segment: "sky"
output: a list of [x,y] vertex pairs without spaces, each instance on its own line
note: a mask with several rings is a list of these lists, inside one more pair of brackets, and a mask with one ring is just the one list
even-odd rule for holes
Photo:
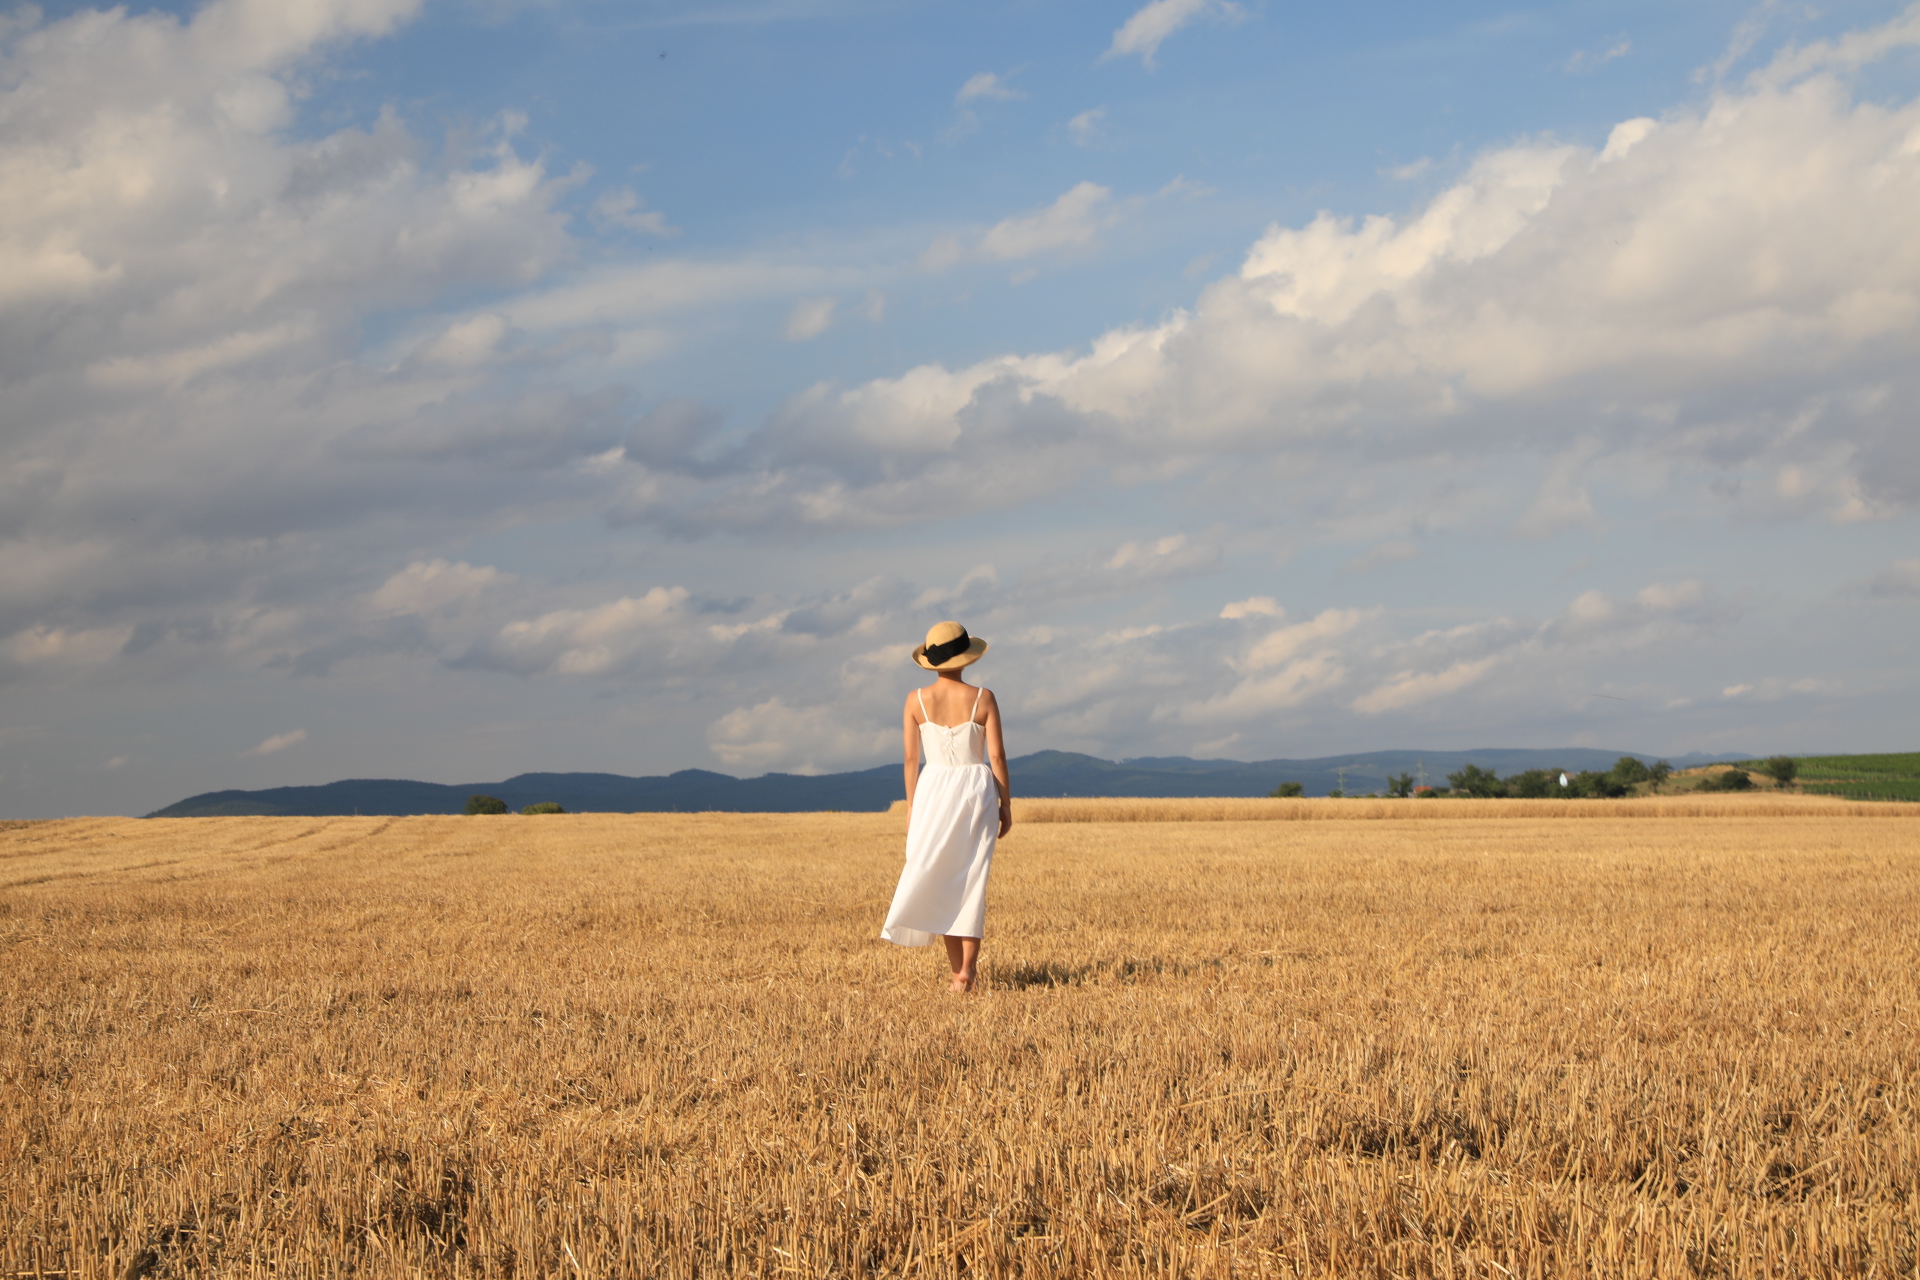
[[1297,3],[1268,0],[976,0],[212,0],[202,5],[16,8],[0,14],[0,817],[146,812],[196,792],[377,777],[484,783],[527,770],[829,772],[892,761],[913,646],[933,622],[956,618],[993,646],[975,673],[1001,697],[1009,751],[1266,759],[1402,748],[1591,746],[1656,754],[1880,751],[1920,748],[1920,3]]

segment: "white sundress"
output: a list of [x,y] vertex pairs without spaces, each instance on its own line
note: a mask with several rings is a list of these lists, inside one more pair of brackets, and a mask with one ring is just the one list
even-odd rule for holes
[[986,886],[999,828],[997,783],[986,760],[986,728],[975,721],[983,689],[965,723],[945,727],[928,721],[923,697],[919,698],[924,720],[919,729],[925,766],[917,782],[907,836],[905,866],[880,936],[901,946],[927,946],[937,936],[982,937]]

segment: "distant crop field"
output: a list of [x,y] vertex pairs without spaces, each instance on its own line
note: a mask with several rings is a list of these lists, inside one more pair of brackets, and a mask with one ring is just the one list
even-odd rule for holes
[[996,860],[980,995],[947,997],[941,959],[875,938],[899,866],[905,822],[890,814],[80,820],[0,825],[0,1273],[81,1276],[1902,1276],[1920,1265],[1920,808],[1773,796],[1555,804],[1400,801],[1391,821],[1358,802],[1316,801],[1309,820],[1110,820],[1120,807],[1018,825]]
[[1809,793],[1872,801],[1920,801],[1920,753],[1810,757],[1799,761],[1803,790]]

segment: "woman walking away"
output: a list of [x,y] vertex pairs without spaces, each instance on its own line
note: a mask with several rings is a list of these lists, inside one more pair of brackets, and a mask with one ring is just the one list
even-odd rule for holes
[[984,918],[986,884],[996,843],[1012,826],[1009,779],[998,704],[992,691],[967,685],[962,671],[986,653],[988,642],[970,636],[964,627],[952,621],[936,624],[912,656],[916,664],[939,675],[933,685],[908,695],[903,712],[905,788],[910,811],[905,866],[880,936],[901,946],[925,946],[939,936],[944,942],[952,973],[951,992],[972,991]]

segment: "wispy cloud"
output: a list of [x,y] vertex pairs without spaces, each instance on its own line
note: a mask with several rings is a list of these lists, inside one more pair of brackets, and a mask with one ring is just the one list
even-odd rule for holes
[[669,225],[662,211],[645,209],[642,198],[628,187],[601,194],[590,209],[590,215],[596,226],[667,238],[679,236],[680,228]]
[[251,749],[247,754],[258,756],[271,755],[308,740],[308,733],[303,729],[296,729],[291,731],[270,736]]
[[1079,146],[1091,146],[1100,139],[1108,111],[1105,106],[1099,106],[1081,112],[1070,119],[1067,124],[1068,135]]
[[993,72],[980,72],[970,77],[957,92],[954,101],[957,106],[978,100],[1010,101],[1025,98],[1025,93],[1012,87],[1000,74]]
[[1230,0],[1154,0],[1133,14],[1114,34],[1110,46],[1102,57],[1103,61],[1118,57],[1138,55],[1146,67],[1151,69],[1161,44],[1178,30],[1198,20],[1235,21],[1245,17],[1245,10]]
[[1632,52],[1632,41],[1623,38],[1601,51],[1580,50],[1570,56],[1563,67],[1568,74],[1581,74],[1593,71]]
[[1873,579],[1869,587],[1871,595],[1885,598],[1906,597],[1920,597],[1920,558],[1896,562]]
[[939,271],[966,261],[1010,261],[1055,251],[1087,249],[1095,242],[1100,231],[1117,221],[1110,188],[1083,180],[1045,208],[1003,220],[970,241],[957,235],[938,238],[921,256],[919,265],[928,270]]
[[804,341],[817,337],[830,328],[833,322],[838,301],[833,295],[799,300],[790,313],[784,328],[783,335],[787,341]]

